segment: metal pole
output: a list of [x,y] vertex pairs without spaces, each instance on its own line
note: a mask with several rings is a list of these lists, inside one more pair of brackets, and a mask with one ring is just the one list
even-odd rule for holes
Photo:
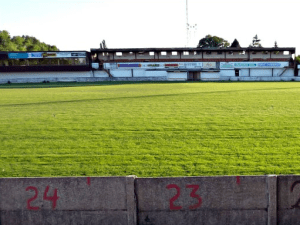
[[186,47],[188,47],[189,41],[189,30],[188,15],[188,0],[186,0]]

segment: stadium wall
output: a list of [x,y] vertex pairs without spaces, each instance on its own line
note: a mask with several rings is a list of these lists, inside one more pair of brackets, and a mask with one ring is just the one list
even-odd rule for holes
[[[115,81],[184,81],[188,80],[188,75],[189,71],[173,70],[168,71],[166,70],[153,70],[131,69],[122,70],[118,69],[109,69],[107,70],[103,70],[63,72],[16,72],[18,73],[10,72],[0,72],[0,83],[28,83],[51,82],[80,82]],[[294,76],[294,69],[290,68],[276,68],[272,69],[239,69],[239,76],[235,76],[235,70],[205,71],[200,71],[200,80],[205,81],[300,81],[300,76]]]
[[72,177],[50,178],[0,178],[0,225],[23,224],[92,224],[97,224],[160,225],[177,224],[181,225],[198,224],[262,224],[267,225],[299,224],[300,201],[299,197],[300,189],[300,176],[282,176],[271,175],[267,176],[227,176],[205,177],[139,178],[134,176],[122,177]]

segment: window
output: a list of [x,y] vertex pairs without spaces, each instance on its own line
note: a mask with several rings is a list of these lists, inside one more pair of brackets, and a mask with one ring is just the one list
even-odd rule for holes
[[116,52],[116,56],[122,56],[122,52]]
[[183,54],[184,55],[189,55],[189,52],[188,51],[184,51]]
[[256,52],[252,52],[252,54],[256,54]]
[[220,51],[217,52],[218,55],[222,55],[224,53]]
[[245,55],[245,51],[241,51],[240,50],[239,55]]
[[284,51],[283,54],[285,55],[289,55],[291,53],[288,51]]
[[172,51],[172,55],[177,55],[177,51]]
[[211,51],[207,51],[206,53],[207,55],[211,55]]
[[154,52],[149,52],[149,55],[154,56]]
[[162,51],[161,54],[162,55],[167,55],[166,51]]

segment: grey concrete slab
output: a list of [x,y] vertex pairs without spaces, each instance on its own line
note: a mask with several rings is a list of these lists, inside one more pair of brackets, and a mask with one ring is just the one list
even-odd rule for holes
[[[122,222],[119,224],[135,224],[136,213],[134,197],[134,177],[72,177],[68,178],[4,178],[0,179],[0,195],[1,225],[12,223],[5,223],[11,219],[9,215],[20,214],[19,221],[22,225],[29,221],[28,224],[39,224],[39,218],[43,221],[51,220],[56,221],[60,218],[66,218],[71,211],[77,212],[76,216],[77,220],[81,220],[86,221],[84,215],[91,215],[98,220],[110,221],[110,214],[113,218],[122,217]],[[84,214],[87,211],[92,211],[92,213]],[[34,221],[30,219],[34,217]]]
[[278,225],[289,224],[300,224],[300,176],[278,176],[278,189],[277,193],[278,199],[278,203],[277,207],[278,213],[277,220],[278,218]]
[[269,199],[268,208],[268,225],[276,225],[277,223],[277,176],[275,175],[270,175],[267,177],[268,183],[267,181],[268,187],[268,195]]
[[203,209],[205,210],[189,211],[181,211],[177,213],[164,211],[158,212],[143,212],[139,214],[139,225],[236,225],[267,225],[267,211],[263,210],[217,210]]
[[[139,224],[147,224],[145,220],[148,216],[149,224],[164,224],[169,220],[175,220],[179,224],[195,224],[267,224],[269,199],[268,188],[268,180],[266,176],[227,176],[223,177],[192,177],[170,178],[139,178],[135,180],[138,210],[138,220]],[[207,221],[213,221],[208,223]]]
[[94,225],[127,225],[127,213],[124,211],[121,212],[117,211],[107,211],[109,212],[101,211],[53,211],[45,210],[32,212],[24,210],[20,210],[16,211],[1,211],[1,224],[18,225],[62,225],[87,225],[85,224]]

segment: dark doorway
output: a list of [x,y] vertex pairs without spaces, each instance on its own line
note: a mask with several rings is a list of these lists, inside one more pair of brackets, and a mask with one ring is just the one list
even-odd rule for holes
[[193,72],[189,71],[188,74],[188,80],[191,81],[199,81],[200,79],[200,72]]
[[241,71],[236,69],[235,72],[235,76],[238,77],[239,75],[239,71]]

